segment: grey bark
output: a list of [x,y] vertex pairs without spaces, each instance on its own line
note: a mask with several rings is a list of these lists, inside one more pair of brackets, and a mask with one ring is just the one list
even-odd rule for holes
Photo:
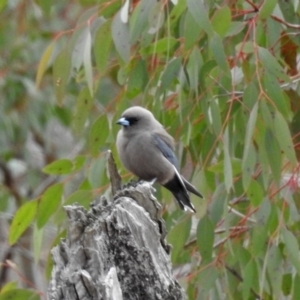
[[[67,299],[132,300],[152,299],[177,300],[186,299],[184,291],[173,277],[171,268],[170,255],[170,247],[165,240],[166,231],[164,222],[160,216],[160,205],[152,194],[153,187],[148,183],[132,184],[118,191],[120,183],[118,180],[111,180],[117,184],[111,188],[115,193],[114,201],[110,203],[103,197],[98,201],[94,201],[88,211],[77,205],[65,206],[68,219],[68,233],[66,238],[52,250],[54,265],[48,292],[49,300]],[[113,173],[109,169],[110,177]],[[112,157],[108,159],[111,164]]]

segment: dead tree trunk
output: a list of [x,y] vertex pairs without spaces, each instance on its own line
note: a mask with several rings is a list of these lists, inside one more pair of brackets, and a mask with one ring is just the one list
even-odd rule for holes
[[[152,188],[148,183],[129,186],[117,192],[112,203],[108,203],[106,199],[102,197],[101,201],[94,202],[89,212],[80,206],[74,205],[65,207],[68,218],[68,237],[52,250],[54,264],[49,289],[49,300],[63,299],[72,300],[76,299],[131,300],[150,300],[154,299],[175,300],[186,299],[184,292],[172,275],[169,253],[170,249],[165,240],[165,225],[160,216],[160,205],[151,193]],[[116,190],[115,177],[112,181],[113,190]],[[110,176],[114,176],[111,169]]]

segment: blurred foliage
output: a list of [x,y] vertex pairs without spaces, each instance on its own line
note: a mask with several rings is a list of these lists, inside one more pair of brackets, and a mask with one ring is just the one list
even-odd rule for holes
[[[64,227],[63,205],[76,202],[88,207],[91,200],[103,194],[109,195],[109,181],[106,174],[105,151],[111,148],[121,169],[114,144],[118,129],[115,123],[124,109],[134,104],[147,107],[177,140],[177,152],[183,173],[205,196],[205,200],[192,199],[198,213],[193,216],[180,211],[167,191],[159,189],[156,197],[165,204],[164,215],[169,231],[169,242],[173,244],[172,259],[174,268],[189,271],[177,274],[190,299],[300,299],[299,281],[300,275],[299,237],[300,231],[299,198],[300,117],[299,52],[300,6],[297,0],[235,1],[179,0],[167,1],[145,0],[135,1],[73,0],[65,4],[42,0],[0,1],[0,43],[1,47],[0,70],[1,107],[0,112],[0,158],[1,180],[0,199],[1,223],[9,226],[9,232],[1,229],[1,238],[4,242],[0,278],[2,284],[8,280],[8,271],[16,273],[18,284],[9,281],[1,291],[0,299],[7,299],[7,295],[19,295],[18,299],[36,298],[45,292],[45,287],[23,270],[14,268],[17,247],[22,250],[22,238],[32,243],[27,250],[38,266],[49,276],[51,269],[50,248],[61,238]],[[124,182],[131,176],[122,169]]]

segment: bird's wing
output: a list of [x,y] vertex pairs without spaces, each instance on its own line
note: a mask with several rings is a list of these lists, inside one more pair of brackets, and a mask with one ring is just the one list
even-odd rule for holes
[[161,152],[165,158],[167,158],[168,161],[178,169],[178,161],[174,153],[172,145],[169,144],[164,136],[164,135],[158,133],[154,133],[152,134],[155,144]]
[[181,185],[185,187],[183,188],[198,196],[201,198],[203,198],[202,194],[198,192],[194,186],[190,183],[182,176],[179,174],[178,169],[179,166],[178,161],[175,155],[173,150],[172,145],[173,144],[169,145],[169,142],[172,142],[172,140],[169,141],[168,137],[164,135],[158,133],[154,133],[153,135],[156,146],[160,149],[161,152],[175,168],[173,169],[176,169],[176,175],[177,175]]

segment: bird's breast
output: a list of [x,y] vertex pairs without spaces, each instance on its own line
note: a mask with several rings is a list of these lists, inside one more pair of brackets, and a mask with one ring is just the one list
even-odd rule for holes
[[158,182],[165,182],[169,177],[173,175],[173,167],[168,161],[162,154],[159,150],[155,144],[151,135],[143,134],[145,135],[138,135],[130,139],[120,141],[120,148],[119,155],[124,166],[128,170],[141,179],[146,181],[150,181],[156,178]]

